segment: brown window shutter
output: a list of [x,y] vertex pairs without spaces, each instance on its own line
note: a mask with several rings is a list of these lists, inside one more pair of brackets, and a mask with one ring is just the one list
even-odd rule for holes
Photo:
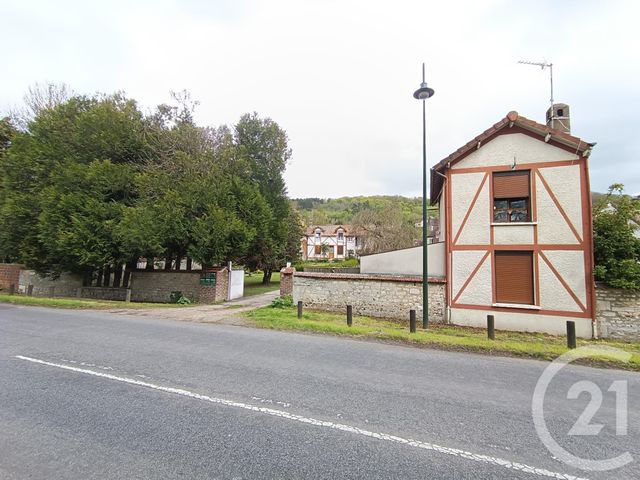
[[338,246],[337,247],[337,255],[343,255],[344,253],[344,246],[340,245]]
[[495,173],[493,177],[494,199],[511,198],[522,198],[529,197],[529,193],[530,189],[529,184],[529,171],[522,171],[524,172]]
[[496,299],[498,303],[509,303],[533,305],[533,259],[532,252],[512,251],[499,251],[495,253]]
[[321,254],[321,247],[320,245],[315,245],[314,250],[314,251],[316,255]]

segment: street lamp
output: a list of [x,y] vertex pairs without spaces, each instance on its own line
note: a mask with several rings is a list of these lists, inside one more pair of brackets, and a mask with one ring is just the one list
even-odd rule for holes
[[422,67],[422,81],[419,89],[413,93],[414,98],[422,101],[423,137],[423,173],[422,212],[422,233],[423,255],[423,266],[422,270],[423,274],[423,329],[428,328],[428,256],[427,233],[428,220],[427,217],[427,175],[426,152],[426,100],[434,95],[434,90],[428,87],[425,78],[425,65],[423,62]]

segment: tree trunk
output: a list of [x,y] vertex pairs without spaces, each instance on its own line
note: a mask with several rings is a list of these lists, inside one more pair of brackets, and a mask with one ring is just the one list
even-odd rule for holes
[[182,258],[181,256],[177,256],[176,258],[175,265],[175,270],[178,271],[180,270],[181,266]]
[[116,263],[114,273],[114,277],[113,286],[118,288],[121,286],[123,271],[123,264],[121,263]]
[[101,268],[99,268],[97,273],[96,284],[97,287],[102,287],[103,279],[103,269]]
[[192,259],[191,257],[187,257],[186,265],[186,269],[187,271],[191,271],[192,269]]
[[166,257],[165,260],[164,270],[167,271],[171,270],[172,264],[172,258],[170,257]]
[[110,286],[111,278],[111,265],[106,265],[104,268],[103,286],[105,287],[109,287]]
[[145,270],[150,271],[154,271],[154,258],[151,258],[147,257],[146,260],[146,265]]
[[123,280],[123,287],[125,288],[129,288],[131,273],[136,268],[137,264],[137,260],[132,260],[128,262],[127,263],[125,269]]
[[262,284],[264,285],[268,285],[271,283],[272,269],[268,268],[270,269],[264,269],[263,271],[263,275]]
[[91,270],[85,270],[83,274],[83,286],[87,287],[91,286],[91,285],[93,278],[93,271]]

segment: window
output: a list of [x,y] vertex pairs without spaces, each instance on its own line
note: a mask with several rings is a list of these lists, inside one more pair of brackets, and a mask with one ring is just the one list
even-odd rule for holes
[[314,251],[315,255],[320,255],[321,253],[321,245],[315,245],[314,247]]
[[337,233],[337,237],[338,241],[343,241],[344,239],[344,232],[340,231]]
[[506,303],[532,305],[534,304],[533,283],[533,256],[531,251],[495,251],[495,267],[496,301],[499,303]]
[[342,245],[338,245],[337,248],[337,255],[344,255],[344,246]]
[[564,116],[564,110],[562,109],[558,109],[557,112],[557,116],[561,117]]
[[321,230],[319,229],[318,228],[315,232],[315,236],[318,240],[319,239],[321,238]]
[[530,221],[530,192],[529,171],[520,171],[516,172],[493,173],[493,193],[494,191],[493,221],[497,223],[522,222]]

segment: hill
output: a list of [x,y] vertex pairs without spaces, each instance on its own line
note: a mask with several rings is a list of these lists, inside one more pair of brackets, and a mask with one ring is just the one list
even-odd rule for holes
[[[351,223],[355,215],[364,210],[370,210],[379,211],[391,206],[399,209],[405,221],[413,223],[420,221],[422,214],[422,201],[420,196],[412,198],[400,196],[359,196],[355,197],[347,197],[323,199],[319,198],[300,198],[291,200],[300,212],[306,224],[346,224]],[[430,211],[430,216],[437,216],[437,210],[432,207]]]

